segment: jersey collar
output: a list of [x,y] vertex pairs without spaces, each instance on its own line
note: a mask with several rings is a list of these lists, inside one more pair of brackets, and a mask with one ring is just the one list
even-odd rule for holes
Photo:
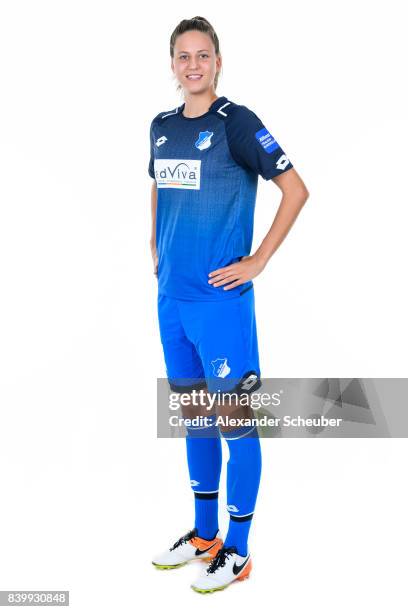
[[179,111],[179,115],[183,120],[190,121],[194,121],[202,119],[206,117],[213,112],[216,112],[221,106],[227,102],[227,98],[224,96],[219,97],[212,103],[207,112],[202,115],[195,117],[184,117],[183,112],[185,106],[184,102]]

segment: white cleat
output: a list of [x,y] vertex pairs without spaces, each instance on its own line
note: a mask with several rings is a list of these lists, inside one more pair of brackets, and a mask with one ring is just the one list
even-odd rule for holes
[[248,578],[252,569],[252,560],[249,553],[246,557],[238,555],[236,546],[226,547],[222,547],[219,551],[214,559],[191,586],[191,588],[200,593],[209,593],[224,589],[229,585],[236,580],[240,581]]
[[180,567],[193,560],[204,560],[207,562],[215,557],[217,553],[223,546],[223,542],[219,530],[213,540],[206,540],[198,536],[197,528],[194,528],[179,539],[173,546],[154,558],[152,562],[157,569],[172,569]]

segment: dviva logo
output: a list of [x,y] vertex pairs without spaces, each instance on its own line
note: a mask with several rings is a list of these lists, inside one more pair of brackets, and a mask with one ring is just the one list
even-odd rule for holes
[[157,187],[162,188],[195,189],[200,190],[200,180],[201,160],[159,159],[155,159],[154,165]]
[[187,178],[191,180],[196,180],[196,173],[193,168],[192,170],[185,162],[181,162],[172,169],[170,166],[168,166],[160,171],[159,174],[160,178],[166,178],[167,171],[173,179],[175,176],[178,180],[183,180]]

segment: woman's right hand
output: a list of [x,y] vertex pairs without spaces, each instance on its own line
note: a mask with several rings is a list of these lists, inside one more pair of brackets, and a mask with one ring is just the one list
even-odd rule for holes
[[153,274],[157,276],[158,272],[158,257],[156,249],[154,245],[151,245],[151,251],[153,262]]

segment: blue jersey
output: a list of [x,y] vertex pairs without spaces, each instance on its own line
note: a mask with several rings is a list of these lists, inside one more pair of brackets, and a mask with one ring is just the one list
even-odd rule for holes
[[206,113],[198,117],[188,118],[183,115],[184,104],[171,111],[161,113],[152,120],[150,131],[150,154],[149,175],[156,180],[157,192],[156,242],[158,258],[158,292],[171,298],[190,300],[220,300],[233,298],[252,286],[252,280],[225,292],[223,286],[215,287],[208,284],[209,272],[233,263],[251,253],[255,204],[259,174],[267,181],[293,167],[285,153],[254,112],[223,97],[218,97]]

